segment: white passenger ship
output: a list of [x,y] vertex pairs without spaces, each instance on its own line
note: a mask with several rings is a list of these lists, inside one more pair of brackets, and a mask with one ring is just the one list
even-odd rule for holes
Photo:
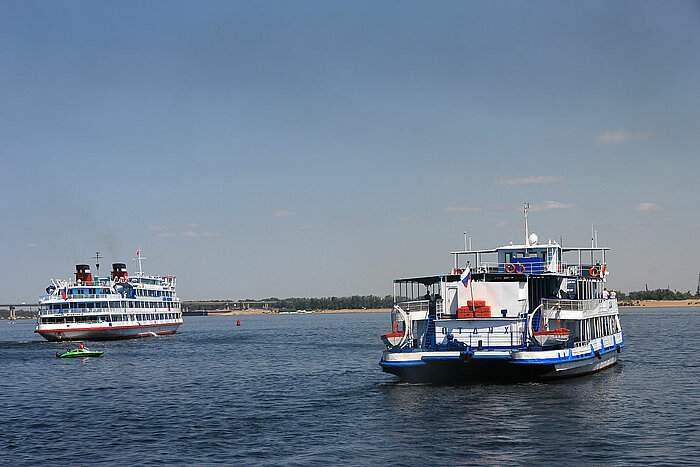
[[49,341],[98,340],[118,339],[166,334],[173,334],[183,322],[179,298],[176,294],[176,278],[172,276],[154,276],[144,275],[141,270],[140,250],[137,254],[139,262],[139,273],[134,277],[129,277],[124,263],[115,263],[108,278],[93,277],[88,265],[76,265],[75,282],[54,279],[46,290],[48,295],[40,298],[36,332]]
[[469,250],[452,252],[455,268],[446,274],[394,280],[394,306],[391,314],[392,331],[381,336],[387,348],[380,362],[383,371],[394,374],[406,381],[423,382],[479,381],[490,380],[526,380],[576,376],[601,370],[615,364],[624,344],[616,298],[609,298],[604,291],[607,276],[605,247],[563,247],[555,242],[539,243],[536,234],[527,235],[527,203],[525,209],[525,244],[509,245],[490,250]]

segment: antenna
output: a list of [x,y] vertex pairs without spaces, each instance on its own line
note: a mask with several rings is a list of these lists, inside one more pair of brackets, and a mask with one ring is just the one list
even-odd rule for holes
[[524,202],[524,209],[525,229],[525,246],[528,247],[529,245],[529,239],[528,224],[527,219],[528,211],[530,207],[530,204],[526,202],[525,204]]
[[146,258],[142,257],[141,254],[141,249],[140,244],[138,248],[136,255],[138,257],[133,260],[138,261],[139,272],[138,273],[139,277],[143,276],[142,265],[142,260],[146,260]]
[[98,251],[94,257],[94,258],[96,261],[96,277],[99,278],[99,269],[100,265],[99,264],[100,252]]
[[591,238],[591,264],[593,264],[594,260],[594,253],[593,249],[595,246],[594,242],[595,236],[595,232],[594,223],[592,223]]

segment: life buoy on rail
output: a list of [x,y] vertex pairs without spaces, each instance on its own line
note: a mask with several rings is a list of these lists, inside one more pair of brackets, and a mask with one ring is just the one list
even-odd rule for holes
[[515,265],[511,263],[507,263],[509,264],[506,264],[505,269],[507,273],[511,273],[515,272]]
[[525,273],[525,268],[523,264],[518,264],[516,268],[516,272],[520,274],[521,274]]
[[464,270],[460,268],[455,268],[453,272],[453,274],[460,275],[464,272]]
[[599,273],[599,271],[597,267],[591,267],[589,271],[591,277],[598,277]]

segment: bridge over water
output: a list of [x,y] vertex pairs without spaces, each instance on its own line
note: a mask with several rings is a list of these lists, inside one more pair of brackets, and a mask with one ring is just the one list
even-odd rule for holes
[[0,319],[8,319],[13,320],[18,318],[16,317],[29,317],[27,316],[35,317],[38,312],[38,303],[11,303],[7,304],[0,304]]

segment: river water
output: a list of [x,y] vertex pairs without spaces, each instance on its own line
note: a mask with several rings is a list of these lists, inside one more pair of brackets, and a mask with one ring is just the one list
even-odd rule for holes
[[594,464],[697,464],[700,460],[700,308],[627,308],[620,311],[626,346],[617,365],[603,372],[578,378],[544,383],[437,386],[399,383],[394,376],[382,373],[378,364],[383,347],[378,336],[390,328],[389,313],[186,317],[178,335],[122,341],[86,343],[92,349],[106,351],[102,359],[57,359],[54,354],[68,345],[45,342],[33,332],[33,321],[0,322],[0,464],[163,464],[244,463],[268,465],[343,464],[347,465],[512,464],[549,465]]

